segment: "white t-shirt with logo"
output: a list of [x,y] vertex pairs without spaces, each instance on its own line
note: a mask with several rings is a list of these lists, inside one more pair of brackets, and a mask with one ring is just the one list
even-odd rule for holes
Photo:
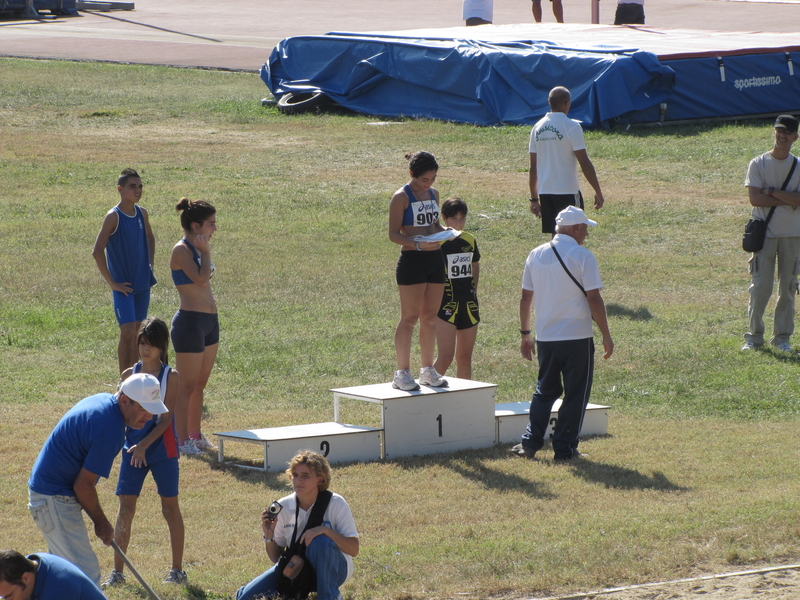
[[575,194],[579,193],[578,164],[574,152],[585,149],[583,132],[579,123],[560,112],[549,112],[532,127],[529,145],[529,152],[537,155],[538,194]]

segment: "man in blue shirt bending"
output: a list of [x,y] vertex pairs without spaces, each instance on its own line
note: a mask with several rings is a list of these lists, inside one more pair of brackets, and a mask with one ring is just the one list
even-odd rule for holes
[[86,512],[94,524],[94,534],[109,546],[114,538],[114,528],[105,515],[100,505],[96,487],[99,477],[108,478],[113,462],[124,445],[126,426],[140,430],[153,415],[168,412],[162,401],[159,382],[153,375],[138,373],[126,379],[115,394],[101,393],[81,400],[63,416],[46,441],[35,462],[29,481],[29,509],[34,520],[46,539],[50,552],[66,559],[83,571],[95,584],[99,584],[101,575],[98,559],[92,549],[81,511]]

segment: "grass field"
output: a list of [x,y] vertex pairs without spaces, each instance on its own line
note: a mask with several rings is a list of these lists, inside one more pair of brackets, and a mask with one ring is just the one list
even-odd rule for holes
[[[393,331],[400,312],[393,272],[398,250],[386,237],[388,200],[407,179],[403,153],[425,148],[438,156],[440,196],[459,195],[471,206],[467,227],[478,239],[482,256],[480,324],[473,377],[497,384],[497,402],[529,401],[535,382],[536,368],[519,357],[518,306],[522,267],[529,250],[546,240],[527,207],[527,127],[480,128],[456,124],[340,114],[284,116],[258,102],[267,91],[256,75],[149,67],[0,59],[0,451],[0,546],[32,552],[46,549],[25,507],[30,466],[52,426],[74,401],[115,386],[117,329],[106,288],[90,255],[103,215],[117,200],[115,178],[124,166],[139,169],[158,248],[151,314],[169,320],[178,306],[168,269],[169,248],[182,236],[174,206],[181,196],[208,200],[217,207],[219,231],[211,243],[222,332],[218,359],[207,393],[206,433],[332,420],[332,388],[388,381],[394,366]],[[788,562],[800,559],[796,428],[800,405],[799,358],[769,350],[739,353],[746,321],[747,257],[738,244],[749,211],[742,183],[748,160],[772,146],[769,122],[588,132],[585,139],[607,199],[586,244],[598,257],[616,350],[612,359],[598,363],[592,401],[612,406],[608,435],[581,444],[590,459],[566,466],[514,459],[507,446],[335,468],[333,488],[350,501],[362,537],[355,575],[342,590],[349,599],[527,597]],[[181,502],[187,526],[186,566],[191,584],[187,589],[155,585],[164,598],[225,598],[266,567],[257,515],[287,489],[285,478],[221,466],[209,459],[181,461]],[[168,541],[153,485],[147,485],[135,522],[129,556],[151,583],[168,567]],[[113,521],[115,473],[99,486],[103,507]],[[345,419],[374,419],[374,412],[348,404]],[[137,585],[110,592],[119,600],[142,597]],[[97,544],[102,568],[111,569],[112,551]]]

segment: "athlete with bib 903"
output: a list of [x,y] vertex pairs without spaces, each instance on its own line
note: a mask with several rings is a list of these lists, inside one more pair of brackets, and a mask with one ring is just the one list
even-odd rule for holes
[[412,337],[416,322],[420,323],[419,337],[422,368],[419,380],[420,384],[438,387],[446,387],[447,381],[433,368],[436,337],[437,316],[443,294],[446,279],[444,258],[439,241],[420,241],[414,238],[430,235],[444,230],[439,221],[439,194],[433,187],[438,171],[438,164],[434,156],[428,152],[420,151],[405,157],[409,160],[410,181],[395,192],[391,200],[389,210],[389,240],[401,246],[401,255],[396,266],[396,278],[400,294],[401,318],[395,333],[395,345],[398,370],[394,373],[393,386],[404,391],[418,390],[419,386],[410,373],[410,357]]

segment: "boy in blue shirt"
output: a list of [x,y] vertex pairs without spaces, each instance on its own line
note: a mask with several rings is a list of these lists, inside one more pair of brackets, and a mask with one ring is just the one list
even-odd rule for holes
[[120,202],[106,214],[94,245],[93,256],[101,274],[112,291],[115,314],[120,328],[120,337],[118,345],[118,359],[120,373],[137,362],[138,358],[136,339],[141,323],[148,314],[151,287],[157,282],[153,274],[155,238],[149,223],[147,211],[138,205],[143,191],[141,179],[134,169],[124,169],[118,179],[117,187],[120,197]]

